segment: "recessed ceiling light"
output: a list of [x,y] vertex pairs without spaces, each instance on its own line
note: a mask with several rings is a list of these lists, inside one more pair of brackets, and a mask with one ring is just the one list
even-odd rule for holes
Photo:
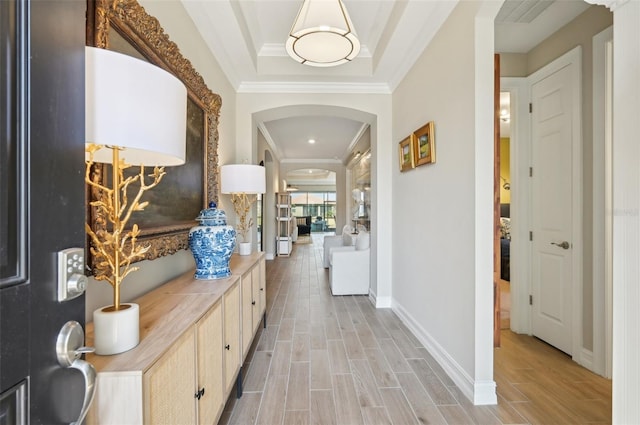
[[314,144],[316,142],[315,139],[309,139],[308,142],[310,144]]

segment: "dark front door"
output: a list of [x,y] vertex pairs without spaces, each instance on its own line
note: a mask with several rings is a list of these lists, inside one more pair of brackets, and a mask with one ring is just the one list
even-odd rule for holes
[[0,302],[0,424],[10,424],[28,421],[33,424],[55,424],[68,423],[77,419],[83,399],[85,380],[78,370],[61,368],[56,358],[56,344],[58,333],[67,321],[74,320],[84,324],[84,296],[58,303],[57,286],[57,252],[70,247],[85,247],[84,222],[84,82],[85,2],[74,0],[31,1],[23,0],[0,0]]

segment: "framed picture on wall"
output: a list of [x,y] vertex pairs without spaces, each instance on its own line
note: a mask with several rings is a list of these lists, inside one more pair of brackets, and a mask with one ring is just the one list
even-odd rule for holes
[[399,144],[399,159],[400,171],[405,171],[414,168],[414,162],[413,145],[411,142],[411,135],[403,140]]
[[412,139],[414,159],[415,166],[419,166],[424,164],[435,163],[435,137],[434,122],[430,121],[412,134]]

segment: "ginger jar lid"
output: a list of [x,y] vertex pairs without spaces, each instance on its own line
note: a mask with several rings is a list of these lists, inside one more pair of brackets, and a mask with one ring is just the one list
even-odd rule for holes
[[226,215],[224,211],[216,208],[216,202],[209,202],[209,208],[202,210],[196,220],[200,221],[200,224],[206,226],[223,226],[227,224],[226,219]]

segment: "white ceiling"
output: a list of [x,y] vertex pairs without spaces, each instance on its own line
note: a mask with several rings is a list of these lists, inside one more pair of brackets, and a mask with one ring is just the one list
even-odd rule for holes
[[[363,123],[346,118],[315,115],[317,116],[296,116],[264,122],[264,127],[272,140],[277,141],[280,155],[285,159],[311,160],[316,159],[330,159],[340,161],[349,156],[350,152],[349,148],[353,145],[364,126]],[[308,140],[312,140],[316,143],[311,144]]]
[[591,6],[583,0],[506,0],[496,18],[495,33],[495,45],[497,53],[527,53],[541,42],[572,20]]
[[[378,93],[391,93],[430,41],[456,5],[458,0],[343,0],[350,15],[362,47],[360,54],[352,62],[332,68],[318,68],[297,63],[286,54],[284,44],[302,1],[298,0],[180,0],[233,86],[240,92],[324,89]],[[331,114],[298,116],[294,111],[290,117],[257,123],[270,143],[274,144],[280,160],[293,160],[346,161],[350,150],[365,124]],[[582,0],[506,0],[496,24],[496,52],[526,52],[590,6]],[[308,138],[315,138],[317,142],[314,146],[307,143]],[[528,20],[532,22],[510,22]]]

